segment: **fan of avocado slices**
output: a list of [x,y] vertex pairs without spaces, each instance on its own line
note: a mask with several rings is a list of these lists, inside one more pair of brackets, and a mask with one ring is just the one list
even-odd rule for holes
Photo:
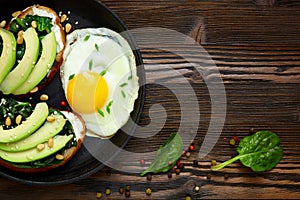
[[[50,20],[52,18],[34,15],[26,15],[23,19],[18,18],[14,19],[7,30],[0,28],[0,71],[0,91],[5,94],[23,95],[29,92],[40,83],[43,83],[46,79],[47,74],[55,63],[56,51],[56,39],[55,34],[51,29],[53,25]],[[36,27],[32,28],[32,21],[36,21]]]
[[[0,158],[18,168],[41,168],[55,165],[60,163],[63,159],[57,157],[57,155],[63,155],[65,150],[77,145],[77,141],[74,129],[68,119],[60,111],[53,109],[49,109],[46,103],[39,103],[34,107],[28,103],[21,102],[17,101],[12,98],[2,98],[0,101]],[[16,119],[21,117],[21,121]],[[51,147],[49,141],[52,140]],[[8,124],[8,118],[10,119]]]

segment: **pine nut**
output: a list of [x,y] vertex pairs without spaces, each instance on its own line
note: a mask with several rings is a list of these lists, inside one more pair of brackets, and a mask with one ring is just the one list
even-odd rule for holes
[[4,19],[2,22],[1,20],[0,27],[3,28],[4,28],[6,24],[6,21]]
[[12,125],[11,124],[11,118],[9,117],[7,117],[5,121],[5,125],[8,126]]
[[43,144],[38,144],[37,147],[38,150],[40,151],[44,149],[45,147],[45,145]]
[[53,148],[54,144],[54,142],[53,138],[49,138],[48,141],[48,146],[49,148]]
[[62,24],[67,18],[67,15],[65,14],[64,14],[61,16],[61,20],[60,20]]
[[38,91],[38,87],[33,88],[30,92],[30,93],[34,93]]
[[56,157],[57,160],[63,160],[64,158],[64,156],[60,154],[57,154]]
[[23,31],[21,31],[23,30],[19,31],[17,35],[18,35],[17,40],[17,44],[23,44],[24,39],[23,38]]
[[48,116],[47,119],[48,122],[54,122],[55,120],[56,119],[52,116]]
[[65,26],[65,29],[66,33],[69,33],[72,27],[71,24],[67,23]]
[[37,28],[37,22],[36,21],[32,21],[31,24],[32,28]]
[[47,101],[49,99],[48,95],[44,94],[43,93],[40,97],[40,100],[43,101]]
[[20,124],[22,119],[22,115],[18,115],[16,118],[16,124],[19,125]]
[[16,11],[12,13],[12,17],[16,17],[22,13],[22,11]]

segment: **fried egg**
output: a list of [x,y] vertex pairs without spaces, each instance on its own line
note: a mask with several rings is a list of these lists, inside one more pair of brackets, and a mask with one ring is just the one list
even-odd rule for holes
[[78,113],[83,119],[86,125],[87,131],[87,135],[92,136],[98,136],[104,138],[110,138],[127,122],[134,107],[134,103],[138,96],[139,85],[134,54],[127,41],[118,33],[106,28],[86,28],[75,30],[67,36],[67,42],[63,57],[64,61],[61,68],[61,72],[62,86],[64,90],[66,98],[72,110]]

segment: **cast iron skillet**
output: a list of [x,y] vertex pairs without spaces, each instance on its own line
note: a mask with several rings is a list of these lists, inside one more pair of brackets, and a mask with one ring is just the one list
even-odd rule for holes
[[[19,10],[22,10],[29,6],[36,4],[47,6],[53,9],[58,13],[61,11],[64,13],[70,13],[68,22],[72,24],[74,29],[92,27],[105,27],[120,33],[128,30],[125,24],[107,7],[102,3],[97,0],[25,0],[16,0],[12,1],[8,0],[0,0],[0,21],[4,20],[10,21],[12,12]],[[83,144],[78,153],[65,165],[61,167],[44,173],[34,174],[19,173],[0,167],[0,174],[9,179],[26,184],[47,185],[54,185],[70,183],[89,176],[94,173],[102,169],[105,165],[92,156]],[[130,134],[134,133],[135,126],[128,123],[126,130],[131,130],[131,133],[127,134],[120,129],[114,137],[109,140],[103,140],[94,138],[86,137],[84,144],[97,145],[98,151],[108,153],[110,158],[106,162],[110,159],[117,155],[120,149],[124,147],[130,138]],[[130,44],[136,57],[137,69],[140,82],[139,96],[135,103],[135,108],[131,115],[132,120],[136,123],[138,122],[144,105],[145,85],[145,75],[141,55],[130,33],[127,32],[121,36],[125,37]],[[23,100],[35,103],[39,101],[39,96],[43,93],[50,95],[50,99],[48,102],[49,106],[61,109],[67,109],[64,107],[60,107],[60,102],[65,99],[58,73],[50,85],[49,85],[41,91]],[[119,147],[118,151],[112,152],[105,152],[107,142],[112,142]],[[78,24],[74,23],[78,20]]]

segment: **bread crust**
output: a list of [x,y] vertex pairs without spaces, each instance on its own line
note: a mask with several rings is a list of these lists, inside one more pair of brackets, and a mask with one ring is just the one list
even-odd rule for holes
[[[76,137],[77,141],[77,145],[65,150],[63,156],[64,154],[64,160],[61,162],[57,164],[45,167],[39,168],[21,168],[17,167],[6,161],[2,159],[0,159],[0,166],[2,166],[6,168],[17,172],[26,173],[39,173],[51,170],[52,169],[54,169],[64,165],[77,153],[81,146],[85,137],[86,129],[83,120],[79,115],[75,113],[69,112],[70,115],[70,113],[76,116],[77,122],[82,124],[82,128],[80,131],[79,135],[74,134],[78,137]],[[74,124],[71,125],[74,126]]]
[[[34,5],[24,9],[19,15],[14,18],[7,24],[5,28],[8,30],[13,20],[17,18],[21,18],[19,19],[25,18],[26,15],[32,15],[34,14],[33,9],[36,8],[43,10],[54,15],[55,19],[54,24],[58,26],[60,31],[61,41],[63,45],[63,47],[61,51],[56,53],[56,61],[47,75],[45,80],[38,84],[37,86],[38,90],[36,91],[39,91],[49,84],[53,79],[60,69],[61,64],[62,66],[63,60],[63,53],[65,49],[66,43],[66,35],[62,25],[60,21],[60,18],[56,12],[52,9],[48,7],[39,5]],[[23,95],[16,95],[16,97],[21,98],[29,95],[32,93],[28,93]]]

